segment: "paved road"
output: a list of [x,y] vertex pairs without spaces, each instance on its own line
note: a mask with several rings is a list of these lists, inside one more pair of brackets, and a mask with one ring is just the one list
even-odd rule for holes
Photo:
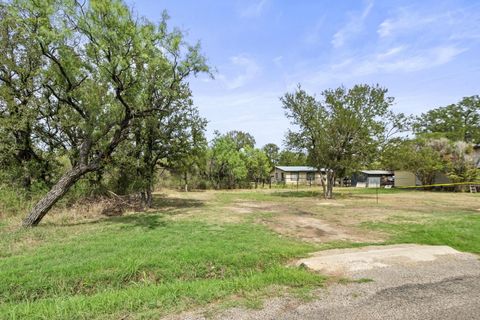
[[[277,298],[266,301],[263,310],[248,310],[240,308],[231,309],[212,317],[216,319],[229,319],[233,320],[248,319],[272,319],[295,320],[326,319],[330,320],[349,319],[363,320],[386,319],[480,319],[480,261],[477,256],[466,254],[447,254],[438,257],[431,261],[410,261],[393,257],[387,266],[352,271],[348,271],[348,276],[355,279],[367,278],[374,281],[368,282],[331,285],[316,292],[316,297],[314,301],[307,303],[303,303],[293,298]],[[201,312],[178,315],[175,319],[205,319]]]

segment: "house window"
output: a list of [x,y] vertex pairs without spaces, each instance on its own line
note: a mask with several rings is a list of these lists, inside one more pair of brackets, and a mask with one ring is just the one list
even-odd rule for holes
[[298,181],[299,175],[299,173],[297,172],[295,173],[291,173],[290,176],[290,180],[293,181]]
[[310,181],[314,181],[315,179],[315,173],[313,172],[308,172],[307,175],[307,180]]

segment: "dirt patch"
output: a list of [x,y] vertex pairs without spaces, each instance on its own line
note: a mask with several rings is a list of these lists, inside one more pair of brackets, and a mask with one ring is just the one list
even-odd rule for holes
[[264,219],[263,222],[278,233],[308,241],[317,242],[342,241],[363,242],[370,242],[380,240],[377,236],[365,231],[356,230],[342,226],[329,223],[315,217],[301,215],[283,214],[271,219]]
[[243,214],[247,213],[262,212],[283,212],[285,209],[281,205],[273,203],[267,202],[257,202],[241,201],[237,201],[233,205],[225,207],[225,209],[231,212],[239,213]]
[[228,206],[223,208],[228,212],[231,212],[243,214],[248,214],[254,212],[254,210],[250,208],[246,207],[234,206]]

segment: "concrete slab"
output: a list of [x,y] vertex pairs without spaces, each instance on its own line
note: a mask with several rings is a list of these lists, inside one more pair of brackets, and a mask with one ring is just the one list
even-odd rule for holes
[[378,246],[370,246],[361,248],[349,249],[338,249],[322,251],[313,254],[309,257],[298,261],[296,265],[303,265],[310,269],[328,274],[351,276],[360,271],[388,267],[393,265],[406,264],[412,264],[420,262],[433,261],[442,256],[449,255],[453,255],[460,259],[470,259],[473,255],[460,252],[447,246],[436,246],[409,244],[404,244],[400,245]]
[[359,319],[379,320],[392,319],[399,320],[480,319],[480,263],[479,256],[460,252],[445,246],[408,245],[374,246],[355,249],[338,249],[319,252],[299,262],[323,273],[328,270],[337,276],[342,268],[346,277],[352,279],[369,279],[374,280],[332,284],[316,291],[316,299],[307,303],[290,296],[273,298],[266,301],[263,308],[256,310],[247,309],[240,307],[225,310],[216,314],[206,310],[189,312],[167,317],[168,320],[204,320],[208,319],[223,320],[254,320],[258,319],[281,320],[334,320]]

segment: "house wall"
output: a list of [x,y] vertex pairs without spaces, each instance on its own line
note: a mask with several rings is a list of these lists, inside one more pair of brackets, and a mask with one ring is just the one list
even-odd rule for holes
[[[321,177],[320,173],[314,173],[314,180],[311,181],[307,179],[308,172],[285,172],[277,168],[276,167],[271,176],[273,182],[279,183],[292,184],[297,184],[297,173],[298,175],[298,184],[308,185],[310,184],[321,185]],[[283,181],[282,178],[282,172],[283,174]]]
[[480,147],[475,147],[473,153],[473,155],[474,161],[477,167],[480,168]]
[[447,174],[441,173],[437,173],[434,178],[434,184],[438,184],[451,183],[452,181],[445,175]]
[[415,174],[411,172],[407,171],[396,171],[394,172],[395,176],[395,187],[415,186],[417,184],[417,180]]

